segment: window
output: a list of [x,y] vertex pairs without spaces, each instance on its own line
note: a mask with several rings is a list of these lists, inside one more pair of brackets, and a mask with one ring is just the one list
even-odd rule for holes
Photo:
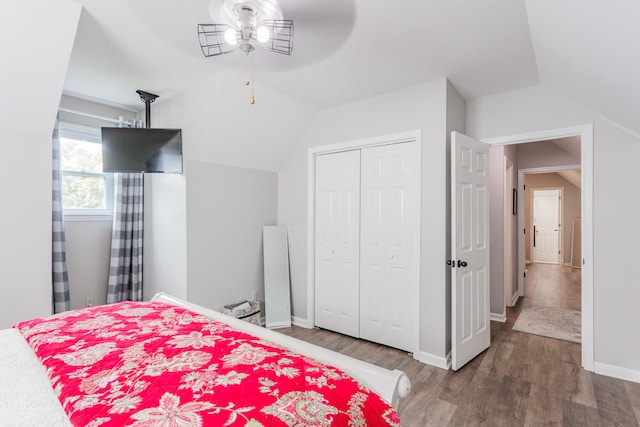
[[94,216],[106,216],[111,217],[113,209],[113,174],[102,173],[102,154],[100,129],[62,122],[59,127],[62,182],[62,202],[65,216],[89,216],[98,219]]

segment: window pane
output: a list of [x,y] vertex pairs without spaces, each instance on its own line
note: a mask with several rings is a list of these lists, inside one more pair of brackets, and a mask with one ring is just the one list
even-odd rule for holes
[[65,138],[60,138],[61,150],[61,170],[84,172],[92,172],[103,173],[101,144]]
[[70,175],[63,173],[62,180],[62,189],[63,205],[65,209],[105,209],[105,199],[106,185],[104,177],[97,177]]

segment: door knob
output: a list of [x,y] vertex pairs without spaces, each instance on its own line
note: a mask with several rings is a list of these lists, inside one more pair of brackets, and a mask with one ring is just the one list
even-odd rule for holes
[[460,267],[466,267],[468,265],[467,262],[459,260],[457,262],[457,266]]

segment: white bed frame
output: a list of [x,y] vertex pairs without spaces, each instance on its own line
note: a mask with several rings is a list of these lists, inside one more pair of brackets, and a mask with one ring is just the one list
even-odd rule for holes
[[185,301],[165,293],[157,293],[152,300],[171,304],[187,308],[193,311],[229,325],[239,330],[275,343],[292,351],[315,359],[321,362],[337,367],[357,380],[370,389],[374,391],[397,409],[399,400],[409,394],[411,387],[410,380],[404,372],[396,369],[392,371],[300,340],[232,317],[210,309]]

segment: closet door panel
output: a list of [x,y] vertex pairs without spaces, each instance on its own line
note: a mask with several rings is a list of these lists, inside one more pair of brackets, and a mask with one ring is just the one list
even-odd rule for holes
[[359,293],[360,197],[360,152],[358,150],[316,156],[316,170],[315,283],[315,324],[320,327],[357,337],[359,336]]
[[417,301],[419,297],[418,285],[418,212],[419,206],[418,183],[418,159],[414,152],[415,142],[403,143],[363,149],[362,154],[361,188],[362,200],[361,225],[360,288],[360,337],[397,348],[414,351],[418,324]]

